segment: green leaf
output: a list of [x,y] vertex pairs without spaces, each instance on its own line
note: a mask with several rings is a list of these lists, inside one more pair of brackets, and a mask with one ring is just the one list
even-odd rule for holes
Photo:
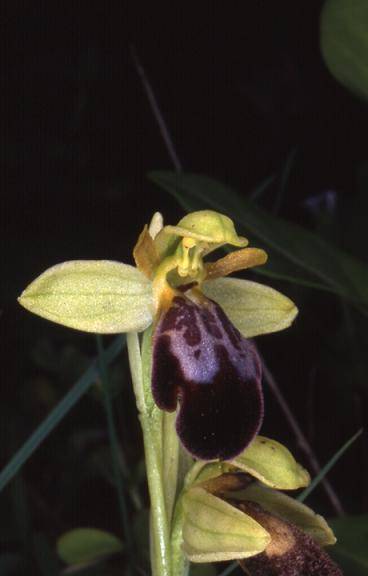
[[368,3],[364,0],[327,0],[321,13],[320,36],[322,55],[331,74],[341,83],[361,98],[368,99]]
[[277,291],[267,286],[254,282],[233,278],[220,278],[204,283],[203,290],[206,295],[217,302],[224,310],[230,320],[243,335],[248,338],[285,329],[291,324],[299,311],[291,300]]
[[211,494],[201,487],[195,486],[188,490],[183,497],[184,519],[183,531],[184,551],[189,560],[195,562],[208,562],[244,558],[262,552],[270,541],[270,536],[256,521],[230,504]]
[[320,546],[335,545],[336,539],[332,531],[323,517],[315,513],[308,507],[294,499],[278,491],[263,487],[256,484],[252,484],[238,495],[232,495],[233,497],[251,501],[259,504],[263,509],[292,523],[311,536]]
[[152,321],[153,313],[153,299],[150,281],[137,269],[125,264],[109,261],[85,261],[64,262],[48,269],[29,285],[19,299],[20,304],[30,311],[44,318],[75,329],[97,333],[118,333],[144,330]]
[[105,531],[92,528],[78,528],[70,531],[61,536],[57,542],[57,551],[60,558],[68,565],[83,564],[87,564],[121,551],[123,548],[122,542],[114,535]]
[[[71,389],[29,437],[0,473],[0,492],[30,457],[33,453],[54,429],[96,380],[99,374],[96,361],[94,361],[80,379],[74,385]],[[121,352],[124,341],[124,336],[117,336],[105,353],[106,361],[111,362]]]
[[[315,234],[297,225],[275,217],[259,208],[226,186],[205,176],[193,174],[180,174],[169,172],[154,172],[149,175],[153,181],[176,197],[183,207],[188,210],[197,210],[210,207],[228,215],[236,223],[238,231],[251,238],[251,244],[256,242],[258,247],[266,249],[269,255],[269,260],[272,264],[272,253],[276,254],[286,262],[292,263],[295,270],[295,276],[283,273],[279,276],[287,280],[317,287],[322,287],[348,299],[368,313],[368,269],[365,264],[333,246]],[[268,264],[259,269],[260,274],[267,272]],[[275,276],[276,272],[271,267],[271,274]],[[299,270],[305,275],[300,277]]]
[[287,490],[300,488],[308,485],[310,481],[310,477],[307,471],[298,464],[290,452],[281,444],[276,441],[258,435],[249,446],[238,457],[231,461],[232,465],[253,476],[269,487]]
[[355,516],[347,516],[329,521],[337,537],[337,543],[331,553],[344,570],[347,576],[366,576],[368,572],[368,515],[359,515]]

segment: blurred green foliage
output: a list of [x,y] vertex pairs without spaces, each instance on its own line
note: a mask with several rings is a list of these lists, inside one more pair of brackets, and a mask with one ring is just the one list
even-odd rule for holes
[[368,575],[368,515],[360,515],[331,520],[331,525],[337,537],[337,544],[332,550],[332,554],[347,575],[364,576]]
[[364,100],[368,100],[368,36],[367,32],[368,14],[368,3],[364,0],[326,0],[321,16],[321,49],[326,65],[333,76],[347,88]]

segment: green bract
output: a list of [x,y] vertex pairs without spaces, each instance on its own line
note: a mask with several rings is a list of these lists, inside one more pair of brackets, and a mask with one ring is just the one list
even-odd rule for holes
[[184,550],[189,560],[196,562],[202,562],[223,561],[231,559],[238,559],[254,555],[262,551],[270,541],[268,533],[254,520],[226,502],[200,487],[193,487],[185,495],[183,499],[183,505],[185,520],[183,528]]

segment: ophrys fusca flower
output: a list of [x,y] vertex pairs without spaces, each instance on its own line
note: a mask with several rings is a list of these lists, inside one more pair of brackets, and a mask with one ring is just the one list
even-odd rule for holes
[[[289,326],[298,311],[290,300],[271,288],[246,280],[224,277],[236,271],[264,264],[268,258],[263,250],[247,247],[248,241],[238,236],[230,219],[216,212],[205,210],[188,214],[175,226],[163,226],[162,217],[156,213],[149,227],[145,227],[134,250],[135,266],[109,261],[70,261],[52,267],[30,284],[19,299],[23,306],[38,315],[73,328],[96,333],[139,332],[153,324],[152,339],[152,391],[155,402],[163,410],[172,411],[179,409],[176,424],[178,434],[184,446],[195,457],[206,460],[232,458],[244,450],[260,428],[263,415],[260,361],[250,337],[279,330]],[[204,257],[226,244],[237,249],[214,262],[205,262]]]

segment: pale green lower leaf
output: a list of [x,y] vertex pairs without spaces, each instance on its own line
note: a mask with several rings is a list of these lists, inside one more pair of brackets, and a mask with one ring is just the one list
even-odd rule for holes
[[121,551],[123,548],[122,542],[114,535],[108,532],[92,528],[78,528],[70,531],[61,536],[57,542],[57,551],[59,556],[65,563],[70,565],[91,563],[105,557]]
[[272,288],[255,282],[234,278],[221,278],[204,283],[203,290],[206,295],[217,302],[223,309],[231,321],[241,333],[244,336],[248,338],[285,329],[292,323],[298,312],[294,303],[288,298]]
[[237,457],[231,461],[232,465],[253,476],[269,487],[287,490],[297,489],[308,485],[310,481],[309,473],[300,465],[296,461],[288,449],[276,441],[258,435],[249,446]]
[[240,497],[245,500],[249,500],[258,504],[266,511],[279,517],[295,525],[308,534],[321,546],[333,545],[336,541],[334,534],[323,517],[315,513],[308,507],[296,500],[278,491],[263,487],[256,484],[252,484],[234,498]]
[[245,558],[262,552],[270,541],[270,536],[257,522],[250,517],[221,499],[211,494],[201,487],[196,486],[189,489],[183,498],[184,516],[183,535],[184,551],[189,560],[193,562],[209,562]]
[[144,330],[152,321],[153,313],[153,299],[150,281],[138,270],[132,266],[117,262],[80,260],[61,263],[47,270],[28,286],[19,299],[20,304],[30,311],[44,318],[69,327],[84,331],[98,333],[118,333]]

